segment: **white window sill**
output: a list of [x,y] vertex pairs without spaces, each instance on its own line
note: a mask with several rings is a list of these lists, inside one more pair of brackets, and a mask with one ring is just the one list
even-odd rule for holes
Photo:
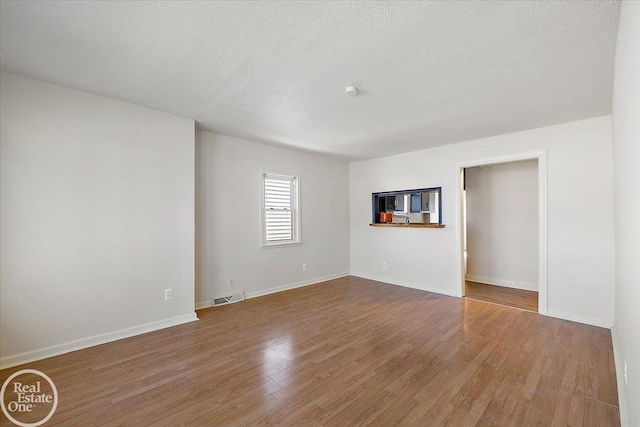
[[281,242],[265,243],[261,244],[260,249],[269,249],[281,247],[298,246],[302,245],[303,241],[289,241],[285,242]]

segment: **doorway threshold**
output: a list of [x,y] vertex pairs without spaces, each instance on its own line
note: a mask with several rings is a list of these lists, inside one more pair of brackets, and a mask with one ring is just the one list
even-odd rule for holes
[[538,313],[538,292],[511,288],[465,281],[465,297],[473,300],[490,303]]

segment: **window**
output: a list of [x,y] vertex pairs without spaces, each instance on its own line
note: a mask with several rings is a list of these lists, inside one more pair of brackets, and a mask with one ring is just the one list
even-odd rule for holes
[[419,189],[372,193],[372,223],[406,223],[429,224],[442,224],[442,210],[441,187],[434,187]]
[[301,244],[300,234],[299,193],[299,176],[278,173],[262,172],[262,248],[295,244]]

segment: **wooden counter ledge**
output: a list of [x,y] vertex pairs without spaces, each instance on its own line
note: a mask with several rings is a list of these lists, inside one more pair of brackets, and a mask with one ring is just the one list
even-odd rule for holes
[[392,227],[413,228],[444,228],[445,226],[444,224],[430,223],[370,223],[369,225],[373,227]]

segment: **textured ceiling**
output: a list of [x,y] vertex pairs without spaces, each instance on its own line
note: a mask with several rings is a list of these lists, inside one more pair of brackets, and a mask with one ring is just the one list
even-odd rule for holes
[[[1,1],[0,6],[0,49],[2,70],[195,119],[199,128],[252,140],[328,154],[351,160],[382,156],[607,114],[611,111],[613,68],[619,3],[614,1],[346,2],[111,2]],[[344,87],[355,84],[361,93],[354,99],[344,96]]]

